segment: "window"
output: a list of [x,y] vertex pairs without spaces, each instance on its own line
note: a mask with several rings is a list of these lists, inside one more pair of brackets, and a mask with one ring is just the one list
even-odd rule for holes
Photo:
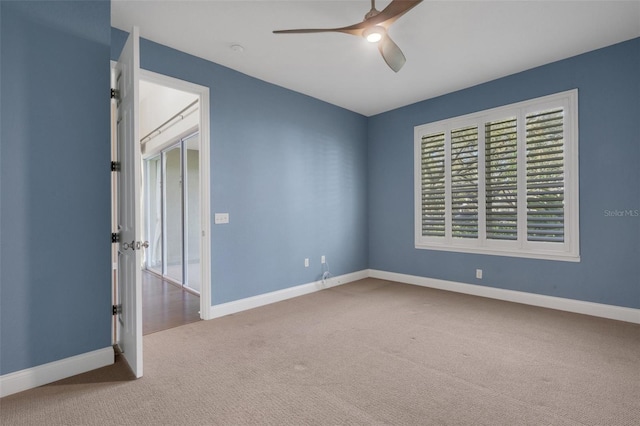
[[571,261],[579,261],[578,210],[578,130],[577,89],[532,100],[415,127],[415,244],[416,248]]

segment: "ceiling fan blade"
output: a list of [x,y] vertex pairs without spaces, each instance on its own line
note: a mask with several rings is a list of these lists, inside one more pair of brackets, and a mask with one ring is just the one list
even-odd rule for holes
[[366,22],[361,22],[356,24],[345,27],[334,28],[320,29],[300,29],[280,30],[276,30],[272,32],[275,34],[294,34],[311,33],[334,32],[340,32],[360,36],[364,30],[367,26]]
[[394,41],[387,35],[378,43],[379,50],[383,58],[387,64],[394,72],[398,72],[402,68],[406,61],[404,54]]
[[302,29],[280,30],[273,31],[274,34],[292,34],[311,33],[334,32],[338,32],[350,34],[358,36],[362,36],[365,29],[377,25],[381,25],[387,27],[396,20],[418,4],[424,0],[393,0],[384,10],[373,16],[363,21],[346,27],[319,29]]

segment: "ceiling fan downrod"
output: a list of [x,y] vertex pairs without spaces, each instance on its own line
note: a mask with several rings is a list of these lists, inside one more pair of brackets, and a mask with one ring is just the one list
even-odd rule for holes
[[375,0],[371,0],[371,10],[365,15],[364,19],[365,21],[373,17],[378,15],[380,12],[375,7]]

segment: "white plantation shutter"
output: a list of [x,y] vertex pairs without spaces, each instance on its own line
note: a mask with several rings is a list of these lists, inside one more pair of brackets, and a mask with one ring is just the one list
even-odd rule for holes
[[416,248],[420,248],[560,260],[579,261],[578,162],[577,90],[565,92],[490,110],[415,127]]
[[451,131],[451,201],[452,229],[452,236],[460,238],[477,238],[478,234],[478,129],[476,126]]
[[485,182],[486,216],[486,233],[488,239],[507,240],[517,240],[517,227],[518,207],[517,203],[518,193],[517,177],[518,173],[517,164],[517,118],[509,118],[504,120],[486,123],[485,128]]
[[440,134],[429,135],[422,138],[421,147],[421,171],[422,227],[421,235],[431,237],[445,237],[445,133],[438,133]]
[[527,240],[532,241],[564,242],[564,141],[563,137],[564,121],[563,108],[530,114],[526,118],[527,186]]

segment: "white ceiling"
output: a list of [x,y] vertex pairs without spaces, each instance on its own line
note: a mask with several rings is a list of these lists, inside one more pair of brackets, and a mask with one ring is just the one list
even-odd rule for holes
[[[298,28],[328,28],[346,26],[362,21],[370,6],[370,0],[340,0],[324,1],[302,0],[279,1],[183,0],[166,1],[112,0],[112,26],[127,31],[137,24],[142,37],[225,66],[257,78],[325,101],[368,116],[492,80],[507,75],[640,36],[640,1],[483,1],[441,1],[425,0],[394,23],[389,33],[407,57],[407,63],[397,74],[387,67],[375,46],[358,37],[339,33],[280,35],[272,34],[272,30]],[[381,11],[390,0],[377,0],[376,7]],[[245,48],[241,53],[231,48],[235,43]]]

